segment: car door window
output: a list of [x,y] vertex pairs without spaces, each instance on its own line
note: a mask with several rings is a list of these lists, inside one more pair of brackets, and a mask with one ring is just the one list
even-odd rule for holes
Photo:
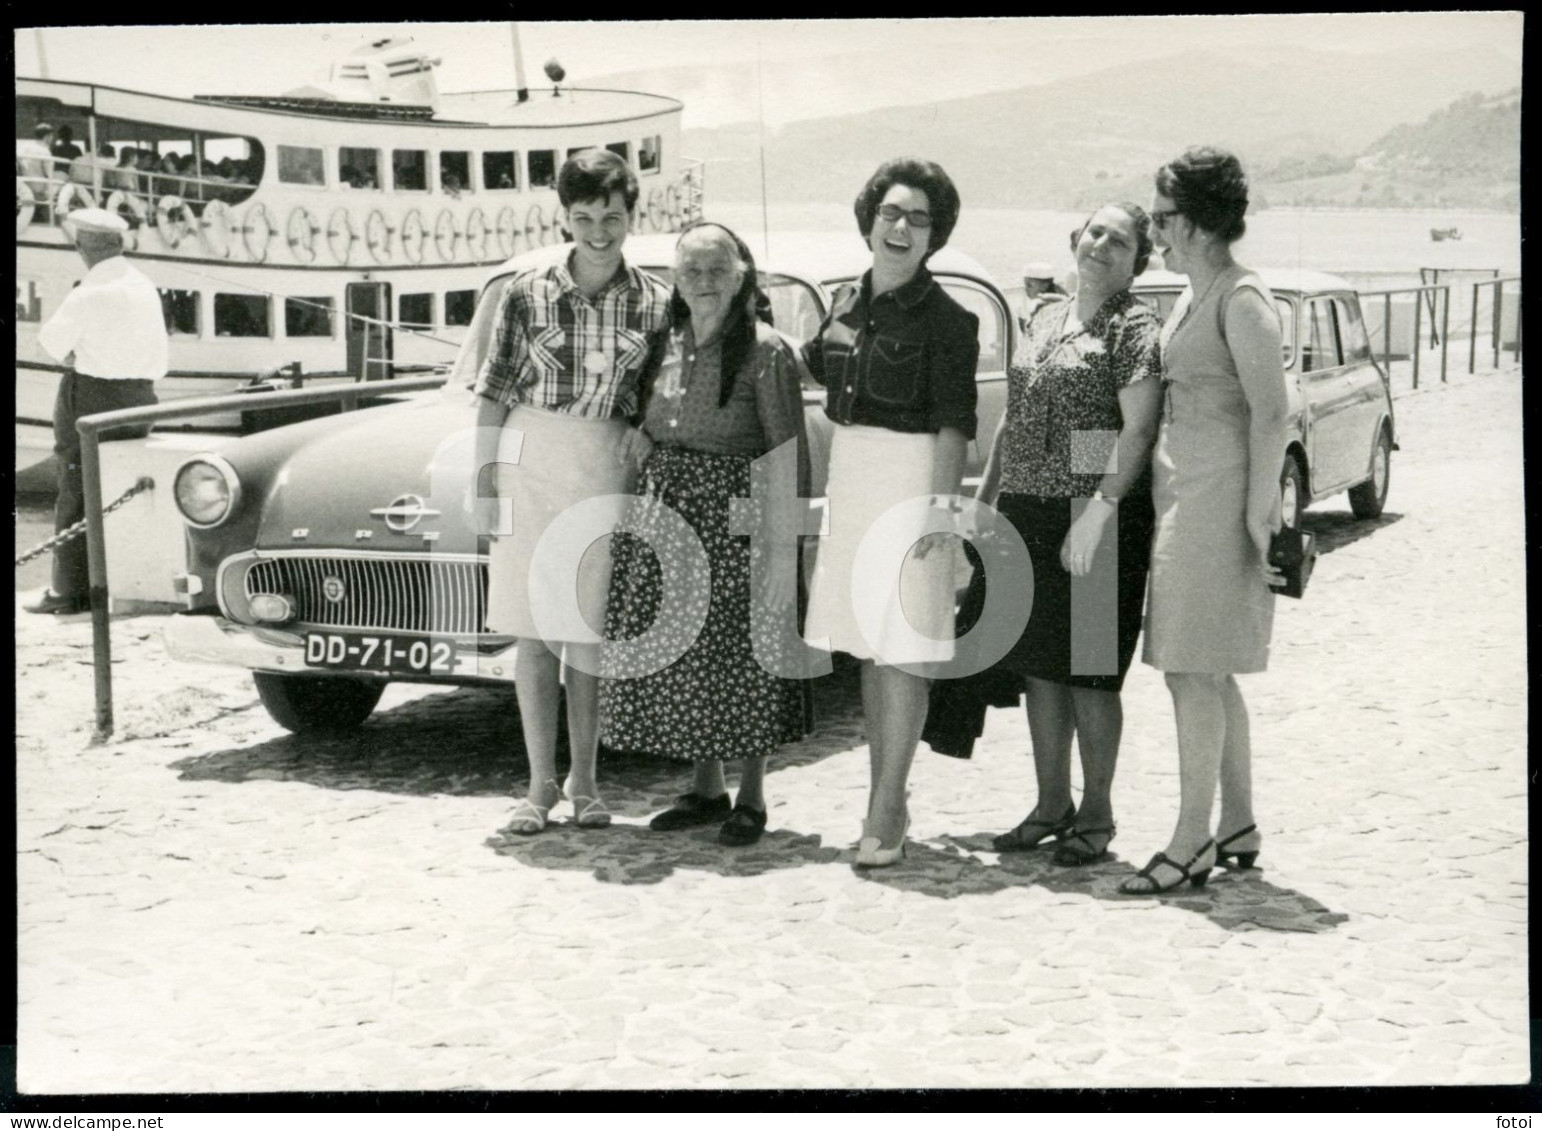
[[1343,353],[1343,360],[1347,364],[1371,359],[1371,350],[1357,296],[1336,296],[1333,300]]
[[774,327],[798,342],[807,341],[817,334],[823,319],[823,308],[812,288],[798,279],[778,274],[761,272],[760,283],[770,300]]
[[1306,334],[1302,352],[1302,370],[1305,374],[1337,368],[1342,364],[1331,299],[1325,298],[1313,298],[1307,305],[1307,319]]
[[1007,315],[999,300],[992,294],[976,284],[960,278],[939,278],[947,294],[979,319],[979,356],[976,374],[1001,373],[1006,369],[1007,331]]

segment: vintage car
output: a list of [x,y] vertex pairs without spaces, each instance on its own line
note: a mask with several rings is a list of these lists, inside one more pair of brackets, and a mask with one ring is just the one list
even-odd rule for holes
[[[340,416],[330,416],[228,441],[183,463],[175,475],[174,495],[188,526],[187,611],[171,619],[166,642],[174,658],[239,665],[251,669],[262,701],[276,722],[296,732],[353,727],[369,716],[388,681],[510,684],[513,677],[514,640],[483,632],[486,544],[473,530],[466,506],[473,399],[468,388],[489,346],[506,282],[520,267],[551,262],[567,252],[560,244],[517,256],[490,274],[447,386],[434,394]],[[776,235],[760,264],[778,328],[797,341],[816,333],[836,287],[859,276],[871,258],[857,235]],[[1006,367],[1016,330],[1006,299],[980,266],[954,249],[943,249],[930,265],[941,286],[980,317],[980,432],[969,453],[970,474],[977,474],[1004,404]],[[627,243],[628,261],[668,279],[677,236],[633,236]],[[822,494],[829,433],[819,389],[808,390],[816,495]]]
[[[1310,504],[1347,490],[1353,515],[1364,520],[1381,515],[1389,489],[1391,452],[1398,448],[1393,405],[1388,378],[1373,358],[1356,292],[1342,278],[1309,270],[1265,270],[1258,272],[1273,294],[1284,332],[1282,349],[1289,399],[1289,420],[1281,473],[1282,515],[1286,525],[1297,526],[1302,511]],[[1184,276],[1152,269],[1135,280],[1134,294],[1155,306],[1165,319],[1188,282]]]

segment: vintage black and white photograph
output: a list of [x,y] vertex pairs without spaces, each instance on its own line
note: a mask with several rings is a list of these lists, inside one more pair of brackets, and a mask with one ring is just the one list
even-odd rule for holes
[[1520,163],[1523,13],[28,27],[15,29],[17,1098],[102,1095],[644,1090],[1514,1087],[1531,1083]]

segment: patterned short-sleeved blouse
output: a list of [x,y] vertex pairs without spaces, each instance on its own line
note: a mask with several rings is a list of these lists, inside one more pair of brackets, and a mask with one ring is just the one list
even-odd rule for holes
[[1125,290],[1109,298],[1087,322],[1069,332],[1065,326],[1075,301],[1057,303],[1041,308],[1029,326],[1009,367],[1006,425],[1002,440],[1002,491],[1049,497],[1089,497],[1097,490],[1123,418],[1118,401],[1119,391],[1140,380],[1160,378],[1159,336],[1161,324],[1157,314]]

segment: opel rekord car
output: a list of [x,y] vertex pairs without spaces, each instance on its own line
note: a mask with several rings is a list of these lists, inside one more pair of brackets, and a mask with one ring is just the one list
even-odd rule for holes
[[[1258,273],[1272,292],[1282,326],[1282,349],[1289,401],[1287,440],[1281,459],[1282,520],[1294,527],[1306,506],[1347,490],[1353,515],[1364,520],[1381,516],[1389,489],[1391,453],[1398,448],[1389,379],[1373,358],[1357,294],[1344,280],[1332,275],[1302,270],[1263,270]],[[1154,269],[1137,278],[1132,291],[1167,318],[1187,282],[1184,276]]]
[[[507,281],[519,268],[557,261],[569,248],[557,244],[516,257],[491,273],[446,388],[390,405],[327,417],[228,441],[182,464],[173,491],[188,526],[188,611],[171,619],[166,640],[174,658],[239,665],[252,671],[262,701],[276,722],[296,732],[354,727],[369,716],[387,683],[396,680],[457,684],[513,682],[514,640],[484,632],[486,540],[475,532],[468,507],[470,438],[475,412],[470,386],[487,352]],[[871,255],[856,235],[777,234],[756,252],[779,331],[798,342],[816,333],[836,290],[865,271]],[[940,285],[980,319],[979,431],[969,451],[969,475],[978,475],[1005,401],[1005,370],[1017,332],[1007,301],[982,267],[961,253],[945,248],[929,264]],[[669,280],[677,236],[632,236],[625,249],[629,261]],[[819,408],[823,392],[810,387],[807,395],[816,496],[823,494],[830,425]]]

